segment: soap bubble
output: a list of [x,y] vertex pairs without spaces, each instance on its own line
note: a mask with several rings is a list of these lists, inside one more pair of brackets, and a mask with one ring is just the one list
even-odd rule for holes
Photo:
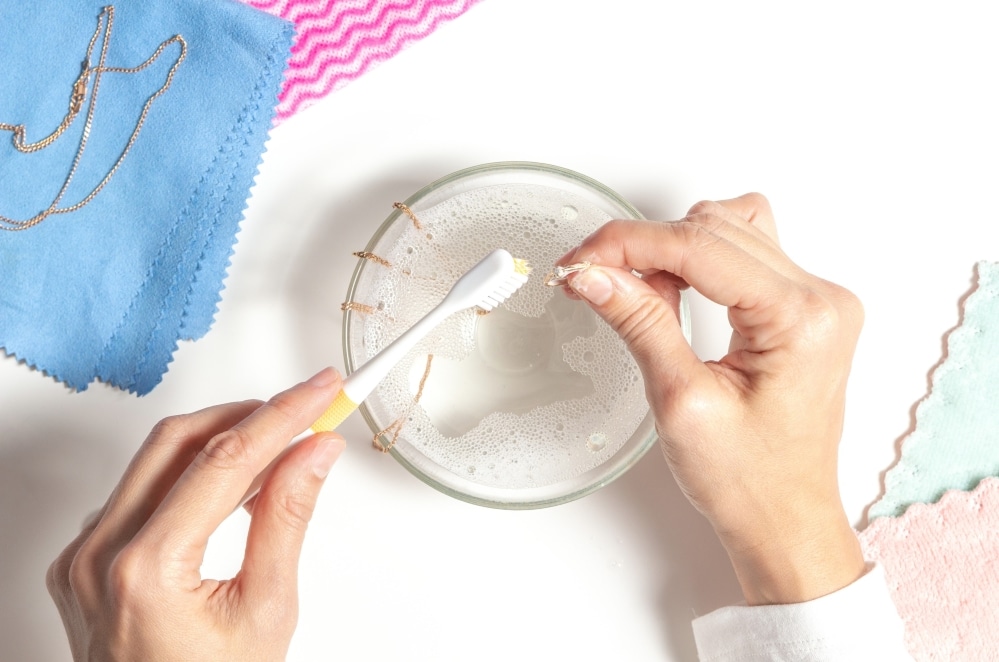
[[[477,325],[486,323],[471,309],[451,316],[430,333],[388,376],[365,403],[376,418],[388,424],[407,412],[412,419],[403,426],[398,443],[417,446],[428,461],[467,480],[497,488],[521,488],[551,485],[585,473],[612,456],[633,435],[648,410],[638,368],[619,337],[582,302],[571,301],[543,283],[545,274],[563,253],[609,219],[607,213],[579,194],[537,184],[504,184],[464,190],[430,208],[416,210],[422,230],[400,218],[394,236],[384,236],[376,252],[393,265],[390,269],[370,263],[368,277],[361,280],[352,300],[384,302],[383,311],[359,318],[360,342],[352,346],[358,365],[366,361],[438,304],[458,278],[490,251],[500,247],[529,262],[535,270],[528,282],[502,306],[512,325],[549,324],[557,331],[527,334],[527,339],[545,337],[552,354],[535,362],[535,348],[516,343],[517,381],[526,401],[506,410],[472,411],[460,433],[447,434],[428,412],[431,399],[412,405],[429,354],[434,356],[426,386],[436,405],[470,409],[467,400],[478,382],[510,377],[498,366],[483,362],[482,372],[465,375],[467,383],[441,384],[434,378],[451,373],[476,353]],[[542,388],[554,376],[544,366],[559,368],[553,388]]]

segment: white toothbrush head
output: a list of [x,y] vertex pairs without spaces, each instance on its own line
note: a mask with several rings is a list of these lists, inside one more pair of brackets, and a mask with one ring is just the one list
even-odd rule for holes
[[531,268],[525,260],[515,258],[505,249],[496,249],[481,260],[459,279],[445,299],[448,305],[463,309],[475,306],[487,312],[503,303],[527,281]]
[[[476,307],[488,312],[505,301],[528,280],[530,269],[526,261],[515,259],[507,250],[497,249],[490,253],[462,276],[455,284],[441,303],[345,379],[343,389],[348,407],[341,410],[348,413],[368,396],[393,367],[428,333],[446,317],[461,310]],[[320,420],[324,430],[343,419],[341,415],[334,416]]]

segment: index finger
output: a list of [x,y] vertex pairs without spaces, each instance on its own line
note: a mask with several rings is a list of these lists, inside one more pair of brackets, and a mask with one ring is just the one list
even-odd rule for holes
[[308,380],[278,394],[231,428],[214,436],[196,456],[161,503],[139,535],[148,538],[152,548],[171,553],[174,549],[186,562],[185,569],[197,573],[209,537],[234,509],[252,481],[291,440],[296,435],[306,430],[327,408],[341,387],[340,375],[330,367]]
[[726,307],[749,310],[779,299],[793,289],[793,282],[749,251],[711,229],[712,219],[701,214],[672,222],[630,221],[611,221],[586,238],[572,256],[571,261],[585,261],[606,266],[635,269],[640,272],[665,271],[687,283],[709,299]]
[[197,453],[205,445],[205,440],[238,423],[261,405],[260,401],[245,401],[210,407],[191,414],[166,418],[158,423],[136,453],[111,496],[98,524],[96,534],[113,541],[112,546],[120,546],[133,537],[142,527]]

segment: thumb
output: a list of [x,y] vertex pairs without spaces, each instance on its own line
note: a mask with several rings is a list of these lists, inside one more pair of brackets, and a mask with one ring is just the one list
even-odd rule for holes
[[648,387],[669,393],[677,382],[687,382],[689,373],[699,367],[700,363],[684,337],[678,317],[680,294],[676,284],[663,279],[657,281],[662,287],[658,290],[632,273],[620,268],[594,266],[570,276],[568,286],[592,307],[623,339],[642,371]]
[[274,601],[295,600],[297,596],[299,558],[307,528],[315,507],[319,492],[330,469],[345,447],[344,439],[334,433],[317,433],[299,443],[274,467],[254,501],[240,581],[250,604],[268,605]]

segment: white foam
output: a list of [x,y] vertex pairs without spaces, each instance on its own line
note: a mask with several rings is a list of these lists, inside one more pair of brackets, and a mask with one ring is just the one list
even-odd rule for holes
[[[364,316],[359,363],[372,356],[441,301],[455,281],[487,252],[501,246],[517,257],[527,259],[535,270],[528,282],[491,319],[466,310],[449,318],[415,348],[366,402],[375,417],[387,424],[402,415],[408,416],[398,444],[408,444],[441,467],[467,480],[494,487],[517,488],[549,485],[587,472],[613,456],[635,431],[648,410],[639,370],[620,338],[582,302],[571,301],[543,284],[544,276],[557,259],[610,217],[587,199],[559,189],[533,184],[489,186],[463,192],[430,208],[416,211],[423,229],[407,224],[388,247],[379,247],[379,255],[393,264],[392,268],[368,265],[375,277],[360,283],[353,300],[381,307],[380,312]],[[420,406],[411,405],[429,353],[434,360]],[[490,332],[488,348],[477,345]]]

